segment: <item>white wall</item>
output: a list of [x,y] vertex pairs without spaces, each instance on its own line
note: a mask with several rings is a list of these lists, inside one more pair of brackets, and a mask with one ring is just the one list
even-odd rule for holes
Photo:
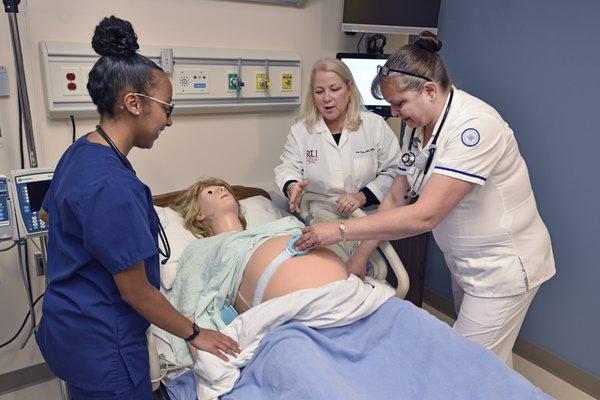
[[[131,21],[142,44],[211,47],[291,50],[299,54],[303,64],[303,92],[311,66],[316,59],[341,51],[354,52],[360,35],[348,36],[340,31],[343,0],[307,0],[305,7],[300,8],[219,0],[106,0],[102,2],[89,0],[25,0],[21,2],[19,18],[38,157],[39,166],[53,166],[70,143],[71,129],[68,120],[48,120],[44,106],[38,45],[40,41],[90,42],[95,25],[105,16],[112,14]],[[151,151],[133,150],[130,158],[141,179],[147,183],[155,194],[183,188],[200,176],[219,176],[234,184],[266,186],[273,181],[273,168],[277,163],[295,111],[255,114],[223,114],[176,117],[171,128],[166,129]],[[17,101],[14,77],[14,65],[7,18],[3,14],[0,18],[0,65],[9,66],[10,98],[0,98],[0,122],[4,136],[0,141],[0,174],[7,174],[10,169],[19,168]],[[23,287],[18,274],[16,252],[0,253],[0,342],[13,335],[27,309]],[[42,362],[34,343],[30,343],[26,350],[19,352],[16,344],[0,350],[0,374]],[[78,136],[91,131],[97,120],[77,120]],[[405,36],[388,37],[387,51],[395,50],[407,40]]]

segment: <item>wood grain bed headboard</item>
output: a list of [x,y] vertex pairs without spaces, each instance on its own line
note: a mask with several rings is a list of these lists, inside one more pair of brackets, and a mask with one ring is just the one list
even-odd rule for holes
[[[268,199],[271,199],[270,195],[264,190],[259,188],[236,185],[237,186],[232,186],[233,193],[237,200],[241,200],[247,198],[255,196],[262,196]],[[167,207],[174,203],[185,191],[184,189],[179,191],[171,192],[154,196],[153,197],[153,202],[155,206],[163,207]]]

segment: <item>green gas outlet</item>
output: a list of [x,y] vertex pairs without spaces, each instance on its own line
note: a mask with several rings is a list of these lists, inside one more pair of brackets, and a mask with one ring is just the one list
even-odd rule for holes
[[237,85],[238,79],[238,73],[228,73],[228,90],[230,91],[234,91],[238,89]]

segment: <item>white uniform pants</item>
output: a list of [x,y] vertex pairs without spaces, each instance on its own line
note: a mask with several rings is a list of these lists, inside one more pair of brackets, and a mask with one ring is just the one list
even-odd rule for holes
[[452,286],[455,308],[458,317],[454,325],[454,330],[471,340],[489,349],[512,368],[512,349],[524,320],[527,311],[540,286],[536,287],[520,295],[495,298],[484,298],[472,296],[466,293],[452,279]]

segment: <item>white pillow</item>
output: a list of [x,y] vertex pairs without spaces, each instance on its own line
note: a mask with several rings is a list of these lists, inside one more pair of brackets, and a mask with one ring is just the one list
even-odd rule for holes
[[[184,227],[183,218],[175,211],[170,208],[155,207],[168,239],[171,250],[171,256],[165,265],[160,264],[161,286],[167,291],[171,289],[177,273],[178,261],[182,253],[185,249],[196,237]],[[290,214],[280,210],[268,199],[262,196],[255,196],[239,201],[242,206],[242,211],[247,221],[247,227],[252,228],[281,218]],[[160,259],[162,262],[163,258],[161,255]]]
[[252,228],[271,222],[289,215],[290,214],[281,210],[270,200],[262,196],[252,196],[254,197],[247,198],[240,201],[242,207],[242,211],[246,219],[247,225],[248,228]]
[[[178,260],[184,250],[196,237],[184,227],[183,218],[175,211],[170,208],[155,207],[157,213],[165,231],[171,250],[171,255],[168,261],[165,265],[160,264],[161,283],[164,289],[170,290],[174,282],[177,271]],[[161,263],[164,258],[160,256]]]

